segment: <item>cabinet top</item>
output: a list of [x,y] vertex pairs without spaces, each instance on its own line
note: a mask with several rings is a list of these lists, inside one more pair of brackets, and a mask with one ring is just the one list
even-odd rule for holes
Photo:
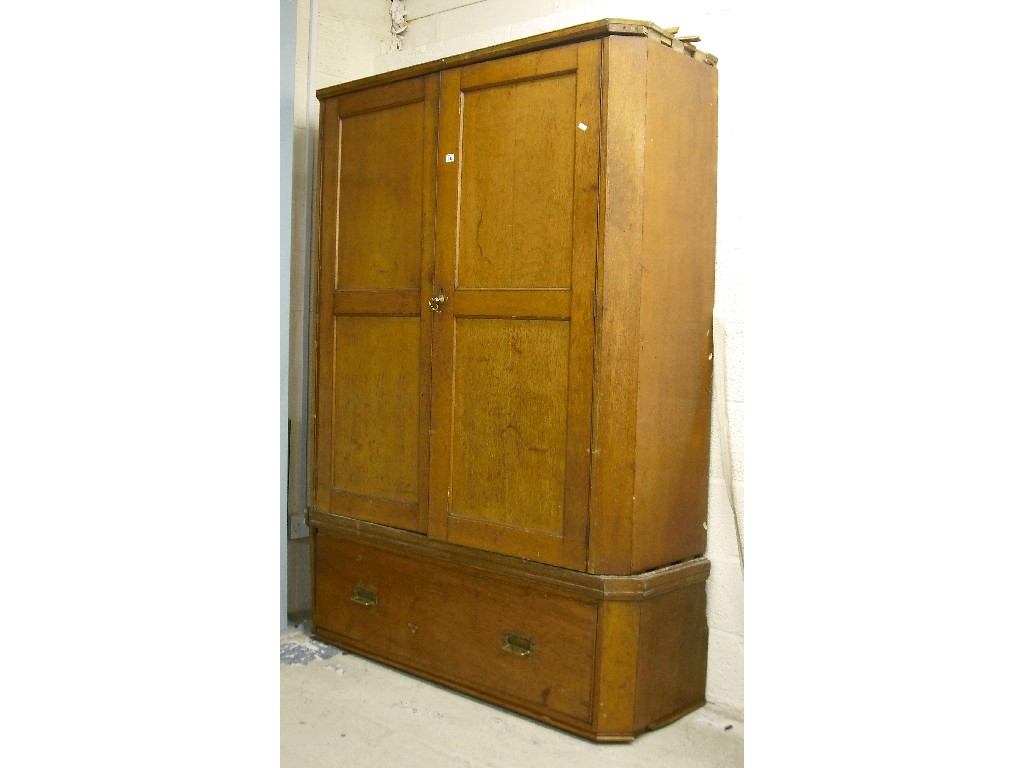
[[534,51],[559,45],[615,35],[649,37],[714,67],[717,63],[717,57],[697,49],[692,43],[700,41],[697,37],[675,37],[676,30],[667,30],[647,21],[616,19],[604,19],[495,45],[323,88],[315,91],[319,100],[384,84],[496,58]]

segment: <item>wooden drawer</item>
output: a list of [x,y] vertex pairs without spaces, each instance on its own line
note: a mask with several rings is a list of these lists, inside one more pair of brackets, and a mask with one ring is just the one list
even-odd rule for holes
[[588,724],[592,721],[598,602],[557,595],[545,587],[509,578],[501,578],[472,567],[416,553],[406,553],[321,532],[316,533],[315,558],[314,633],[353,650],[515,708]]

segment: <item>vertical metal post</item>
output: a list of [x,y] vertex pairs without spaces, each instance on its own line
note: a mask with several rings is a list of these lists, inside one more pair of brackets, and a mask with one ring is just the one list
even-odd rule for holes
[[281,175],[280,214],[281,218],[280,235],[280,506],[279,522],[280,530],[280,625],[283,630],[287,625],[287,554],[288,520],[287,495],[288,457],[288,384],[291,241],[291,222],[294,94],[297,12],[297,0],[281,0],[280,13],[280,78],[281,110],[280,117]]

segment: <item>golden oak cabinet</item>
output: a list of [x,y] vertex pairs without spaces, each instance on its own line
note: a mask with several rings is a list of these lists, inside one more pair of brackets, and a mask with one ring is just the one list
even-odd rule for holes
[[717,60],[647,22],[604,20],[320,90],[320,190],[310,510],[314,636],[592,739],[621,742],[703,705],[707,655],[705,547],[709,449],[717,141]]

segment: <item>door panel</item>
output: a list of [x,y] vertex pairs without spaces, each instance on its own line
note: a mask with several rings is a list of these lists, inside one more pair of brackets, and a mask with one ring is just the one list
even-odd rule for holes
[[340,222],[336,289],[420,289],[423,228],[421,216],[425,169],[423,154],[424,106],[422,102],[393,106],[344,118],[340,154],[340,182],[345,210]]
[[335,393],[332,418],[334,443],[333,485],[335,490],[413,504],[418,502],[418,463],[420,336],[419,317],[342,316],[335,317],[334,375]]
[[572,256],[573,170],[576,134],[558,127],[575,125],[575,75],[489,87],[463,94],[463,130],[459,243],[456,282],[459,289],[485,288],[507,290],[538,288],[570,288]]
[[441,120],[439,138],[437,261],[433,290],[447,299],[434,316],[431,460],[429,534],[451,542],[578,569],[585,568],[589,483],[589,457],[600,106],[598,89],[601,44],[589,42],[441,72]]
[[569,322],[498,319],[460,319],[456,326],[451,515],[557,534],[562,531],[564,493],[568,376]]
[[332,98],[323,104],[321,134],[323,163],[318,312],[318,399],[315,441],[317,471],[315,505],[325,511],[421,532],[426,532],[428,478],[430,363],[430,320],[426,302],[433,262],[438,78],[434,75]]

